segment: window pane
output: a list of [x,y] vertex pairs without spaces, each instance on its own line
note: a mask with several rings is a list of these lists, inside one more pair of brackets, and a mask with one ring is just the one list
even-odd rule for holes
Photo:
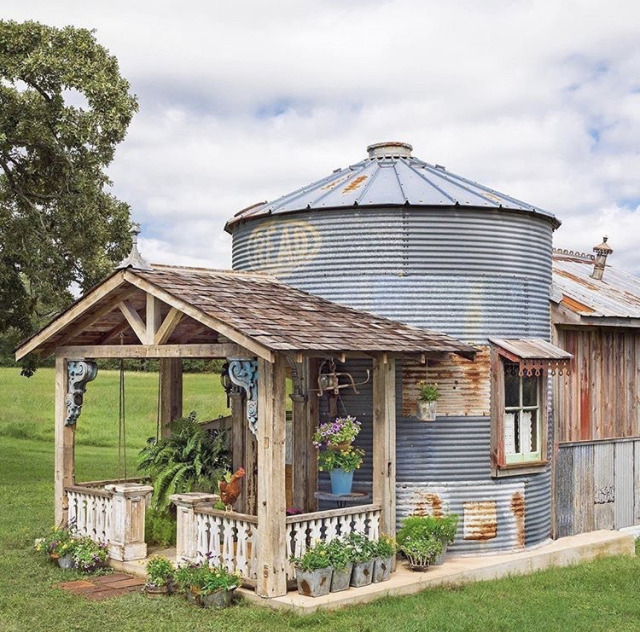
[[539,452],[540,448],[540,441],[538,423],[538,410],[529,411],[531,415],[531,448],[530,452],[534,453]]
[[538,406],[538,382],[541,378],[534,375],[530,376],[522,376],[523,384],[523,406]]
[[519,393],[520,385],[520,379],[516,365],[505,365],[505,408],[520,407],[520,391]]
[[504,422],[504,449],[507,456],[517,453],[517,430],[519,413],[514,412],[512,413],[505,413]]

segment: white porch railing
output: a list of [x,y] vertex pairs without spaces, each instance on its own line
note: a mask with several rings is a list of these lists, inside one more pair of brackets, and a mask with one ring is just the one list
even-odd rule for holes
[[[215,510],[211,506],[218,497],[210,494],[186,493],[172,496],[171,500],[177,507],[177,528],[176,561],[181,562],[200,562],[208,559],[210,564],[223,566],[232,572],[239,572],[247,584],[255,584],[258,574],[257,570],[258,521],[256,516],[229,511]],[[378,503],[360,506],[291,516],[286,518],[286,539],[287,579],[295,580],[295,570],[289,559],[293,556],[301,556],[318,540],[329,541],[352,532],[358,532],[373,540],[379,538],[381,507]]]
[[369,540],[378,540],[381,511],[379,503],[290,516],[286,518],[287,532],[287,579],[295,579],[295,566],[289,562],[291,557],[300,557],[318,541],[329,542],[348,533],[355,532],[366,535]]
[[257,576],[257,563],[256,559],[258,526],[257,517],[241,513],[219,511],[203,507],[196,509],[195,513],[197,545],[196,550],[197,560],[209,559],[210,564],[217,566],[224,566],[229,572],[239,572],[244,578],[254,580]]
[[97,542],[108,542],[111,538],[112,502],[113,492],[109,492],[103,489],[93,489],[80,486],[75,486],[66,488],[68,501],[68,523],[73,526],[75,533],[80,536],[87,536]]
[[74,526],[75,534],[79,536],[87,536],[98,543],[106,542],[109,547],[109,557],[122,561],[141,559],[146,557],[147,549],[145,541],[145,508],[153,490],[151,486],[133,482],[96,481],[65,487],[68,501],[68,523]]

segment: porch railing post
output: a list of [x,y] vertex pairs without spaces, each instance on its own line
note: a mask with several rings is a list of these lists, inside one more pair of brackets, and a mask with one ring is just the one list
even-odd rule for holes
[[205,503],[212,503],[219,499],[219,496],[215,494],[195,493],[185,493],[170,495],[170,499],[177,509],[176,562],[191,561],[196,561],[197,543],[198,538],[195,514],[195,507],[200,504]]
[[145,511],[147,500],[153,492],[153,486],[124,482],[105,486],[106,490],[112,492],[112,509],[111,538],[109,544],[109,556],[116,560],[125,561],[143,559],[147,556],[147,546],[145,542]]

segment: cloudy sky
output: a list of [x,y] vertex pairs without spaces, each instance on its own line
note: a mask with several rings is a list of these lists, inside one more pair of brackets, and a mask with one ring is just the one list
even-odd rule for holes
[[115,55],[141,106],[111,169],[116,195],[132,204],[134,218],[143,223],[142,249],[148,260],[229,268],[231,241],[222,226],[235,212],[258,201],[272,199],[366,157],[366,145],[383,140],[409,141],[417,157],[553,212],[564,223],[555,236],[555,246],[588,251],[607,234],[615,251],[612,263],[640,274],[640,6],[636,0],[550,0],[528,1],[486,0],[270,0],[148,1],[24,0],[3,7],[3,18],[32,19],[58,26],[69,24],[95,29],[97,39]]

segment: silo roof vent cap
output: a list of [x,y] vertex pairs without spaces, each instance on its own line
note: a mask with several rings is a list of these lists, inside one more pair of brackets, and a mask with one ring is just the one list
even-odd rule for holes
[[393,141],[382,142],[369,145],[367,148],[368,155],[370,159],[389,157],[403,157],[410,158],[413,147],[411,144],[403,142]]

